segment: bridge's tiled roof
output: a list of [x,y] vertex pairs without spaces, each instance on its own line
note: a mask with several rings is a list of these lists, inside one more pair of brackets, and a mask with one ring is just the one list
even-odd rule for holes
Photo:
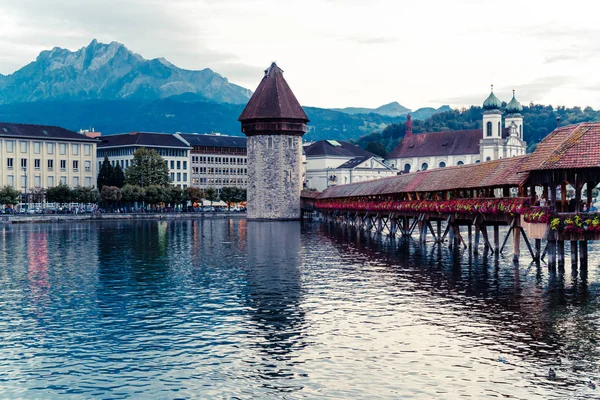
[[526,161],[529,155],[503,159],[476,164],[442,168],[423,171],[369,181],[331,187],[322,192],[319,198],[334,198],[414,192],[429,192],[462,189],[495,188],[495,187],[516,186],[523,184],[527,178],[527,173],[521,171],[521,164]]
[[302,190],[301,193],[301,197],[304,198],[312,198],[314,199],[319,197],[320,193],[320,192],[313,190]]
[[551,133],[539,143],[535,151],[522,166],[523,171],[558,169],[589,168],[600,167],[600,122],[593,123],[583,123],[561,127]]

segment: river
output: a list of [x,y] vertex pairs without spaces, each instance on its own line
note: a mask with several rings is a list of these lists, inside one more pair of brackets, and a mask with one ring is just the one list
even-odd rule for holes
[[[167,221],[118,221],[0,226],[0,398],[124,398],[349,399],[353,398],[452,399],[508,398],[521,399],[583,399],[600,397],[600,309],[600,254],[596,245],[591,245],[588,271],[549,268],[529,263],[526,253],[515,267],[510,249],[498,258],[482,254],[476,257],[463,250],[457,252],[430,243],[423,247],[414,241],[376,240],[354,232],[317,224],[200,219]],[[548,368],[556,369],[557,381],[548,380]],[[596,390],[587,387],[589,379],[599,384]]]

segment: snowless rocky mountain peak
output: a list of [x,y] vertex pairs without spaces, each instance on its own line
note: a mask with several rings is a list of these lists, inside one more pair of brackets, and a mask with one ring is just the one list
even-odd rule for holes
[[207,69],[196,71],[182,70],[163,58],[148,60],[130,50],[124,45],[114,41],[106,45],[94,39],[88,45],[75,51],[57,47],[41,52],[35,61],[7,76],[0,76],[0,103],[25,102],[44,100],[80,100],[101,99],[114,100],[121,99],[154,100],[189,93],[196,95],[202,99],[222,103],[244,104],[250,98],[251,91],[231,83],[225,78]]

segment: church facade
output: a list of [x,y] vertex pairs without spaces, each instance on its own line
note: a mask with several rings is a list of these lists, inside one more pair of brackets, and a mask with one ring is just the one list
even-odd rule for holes
[[515,93],[505,109],[505,116],[501,110],[502,102],[494,95],[493,90],[483,104],[483,119],[482,129],[454,131],[434,132],[418,134],[412,134],[412,122],[409,114],[406,124],[406,135],[398,145],[386,158],[386,164],[403,172],[413,172],[435,168],[476,163],[523,155],[526,151],[526,143],[523,138],[523,124],[522,107],[515,97]]

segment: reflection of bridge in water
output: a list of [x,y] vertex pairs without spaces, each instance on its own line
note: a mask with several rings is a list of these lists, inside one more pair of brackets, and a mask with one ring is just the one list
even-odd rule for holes
[[[305,213],[319,211],[325,222],[352,227],[379,235],[410,237],[416,233],[420,242],[425,243],[430,233],[436,243],[448,242],[450,247],[464,246],[477,254],[482,244],[485,251],[497,254],[501,252],[512,235],[515,262],[520,258],[521,241],[525,243],[532,258],[538,262],[547,255],[549,266],[565,265],[565,242],[570,242],[572,264],[587,267],[588,240],[600,240],[600,214],[578,212],[584,207],[588,210],[592,205],[592,190],[600,180],[600,123],[583,123],[556,129],[538,145],[535,152],[528,155],[468,165],[430,170],[377,180],[331,187],[320,193],[302,192],[302,206]],[[575,197],[567,204],[567,188],[573,186]],[[500,226],[510,227],[501,241]],[[488,234],[488,227],[493,229],[493,238]],[[584,189],[587,195],[582,199]]]
[[[587,350],[581,352],[579,361],[592,365],[596,363],[597,351],[589,349],[598,338],[594,325],[587,323],[585,318],[580,318],[582,304],[586,307],[585,314],[592,315],[598,310],[593,298],[598,292],[598,284],[588,283],[588,271],[584,268],[567,272],[563,269],[543,271],[539,264],[523,268],[507,268],[504,260],[489,253],[474,255],[468,252],[447,250],[439,245],[422,246],[417,242],[390,238],[372,239],[372,235],[352,229],[325,224],[319,228],[322,238],[336,248],[343,260],[356,264],[376,264],[378,268],[372,269],[384,280],[396,279],[399,286],[408,281],[412,292],[422,291],[439,298],[450,298],[450,303],[469,309],[470,318],[489,321],[515,343],[527,343],[527,346],[515,346],[515,353],[527,352],[527,356],[554,361],[558,354],[569,348],[579,348],[575,342],[582,337],[592,338]],[[596,271],[590,270],[591,281],[596,275]],[[460,296],[452,295],[460,292]]]

